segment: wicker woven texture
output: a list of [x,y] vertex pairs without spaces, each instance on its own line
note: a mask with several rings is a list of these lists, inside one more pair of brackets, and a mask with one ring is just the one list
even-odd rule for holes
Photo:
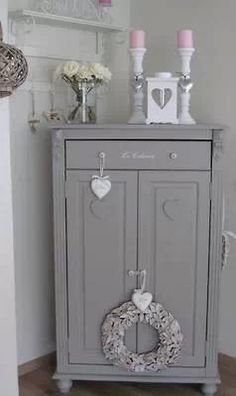
[[26,80],[28,73],[28,67],[27,62],[21,50],[18,49],[11,45],[2,42],[2,29],[0,23],[0,97],[8,96]]

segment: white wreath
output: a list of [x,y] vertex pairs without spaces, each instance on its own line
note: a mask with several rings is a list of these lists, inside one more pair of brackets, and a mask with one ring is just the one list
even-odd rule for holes
[[[133,372],[156,372],[169,366],[175,363],[180,354],[183,338],[179,324],[171,314],[165,310],[161,304],[153,302],[143,312],[134,305],[130,300],[109,313],[106,317],[102,327],[102,344],[105,357],[115,365]],[[158,340],[156,348],[150,352],[139,354],[129,351],[124,344],[125,331],[139,322],[153,326],[157,330]]]

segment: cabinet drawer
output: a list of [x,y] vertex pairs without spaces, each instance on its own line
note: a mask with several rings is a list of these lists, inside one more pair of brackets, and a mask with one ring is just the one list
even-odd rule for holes
[[99,166],[99,161],[98,154],[103,151],[106,155],[105,169],[173,169],[190,169],[205,170],[210,169],[211,147],[211,143],[207,141],[132,141],[88,141],[66,140],[66,165],[67,169],[97,169]]

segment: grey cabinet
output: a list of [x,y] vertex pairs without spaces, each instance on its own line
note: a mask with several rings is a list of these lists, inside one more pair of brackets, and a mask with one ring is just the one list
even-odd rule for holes
[[[55,231],[55,257],[58,367],[55,376],[62,391],[68,390],[73,379],[150,382],[190,382],[204,384],[203,391],[209,395],[214,394],[218,380],[217,363],[217,326],[219,283],[221,260],[221,214],[222,210],[220,161],[223,128],[210,126],[173,127],[155,126],[155,127],[111,125],[107,126],[76,126],[53,130],[54,223]],[[128,270],[147,269],[147,290],[153,293],[154,298],[172,312],[180,324],[184,335],[184,343],[181,357],[175,365],[156,373],[129,373],[111,365],[104,357],[101,347],[101,325],[108,312],[130,298],[132,291],[137,285],[136,279],[128,277]],[[156,335],[151,327],[140,324],[126,333],[126,343],[129,349],[139,352],[148,351],[155,346]],[[111,192],[100,202],[92,192],[90,183],[93,175],[98,173],[98,156],[100,152],[106,152],[106,163],[105,172],[110,176],[112,185]]]

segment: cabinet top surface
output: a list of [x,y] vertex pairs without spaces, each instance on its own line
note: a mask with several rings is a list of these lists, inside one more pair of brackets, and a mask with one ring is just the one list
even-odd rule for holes
[[67,124],[65,125],[55,125],[51,127],[52,133],[59,131],[61,131],[66,139],[91,139],[95,140],[106,139],[121,139],[126,140],[130,139],[133,140],[137,139],[142,140],[159,140],[157,139],[166,140],[210,140],[214,139],[214,134],[225,131],[228,128],[222,125],[212,124],[179,125],[140,125],[118,124]]

